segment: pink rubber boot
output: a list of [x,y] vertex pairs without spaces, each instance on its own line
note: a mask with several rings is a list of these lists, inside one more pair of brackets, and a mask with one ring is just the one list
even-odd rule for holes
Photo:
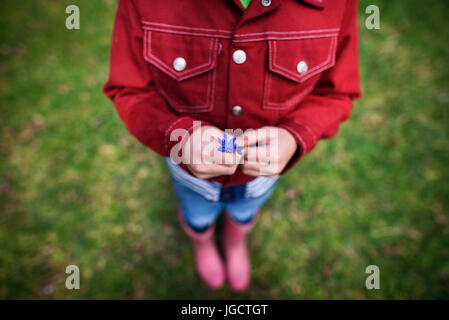
[[226,272],[221,258],[217,250],[214,239],[215,222],[210,228],[203,232],[199,233],[195,232],[186,222],[180,210],[179,211],[179,220],[185,232],[192,240],[195,256],[196,267],[199,274],[203,281],[213,289],[217,289],[223,285],[225,281],[225,276]]
[[226,267],[227,275],[231,288],[236,291],[242,291],[246,289],[249,284],[250,280],[251,267],[246,244],[246,235],[252,228],[256,222],[258,217],[258,213],[248,224],[240,224],[234,221],[229,214],[226,213],[224,218],[223,243],[224,252],[226,260]]

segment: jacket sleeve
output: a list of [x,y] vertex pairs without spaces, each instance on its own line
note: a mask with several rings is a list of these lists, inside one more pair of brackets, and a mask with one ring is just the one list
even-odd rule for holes
[[157,93],[154,82],[151,76],[149,66],[143,56],[143,34],[138,13],[132,0],[120,0],[116,15],[112,42],[109,78],[103,89],[105,95],[113,101],[119,116],[129,131],[133,135],[142,143],[163,156],[169,156],[171,147],[179,141],[170,141],[170,135],[173,130],[181,128],[191,132],[193,128],[193,118],[186,116],[178,116],[161,96]]
[[360,83],[358,49],[357,14],[357,0],[348,0],[341,24],[337,50],[336,63],[333,67],[323,72],[314,90],[289,114],[277,125],[287,130],[293,135],[299,146],[297,151],[283,172],[284,173],[294,166],[298,160],[314,148],[320,139],[332,138],[337,132],[341,123],[350,117],[353,105],[352,100],[360,97]]

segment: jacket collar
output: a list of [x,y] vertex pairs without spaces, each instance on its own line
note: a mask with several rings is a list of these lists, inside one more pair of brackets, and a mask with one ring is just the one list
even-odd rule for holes
[[[271,0],[271,5],[266,7],[252,3],[256,1],[262,1],[260,0],[251,0],[250,4],[246,10],[244,10],[242,4],[241,6],[240,0],[232,0],[240,9],[245,11],[242,14],[240,19],[235,28],[238,28],[242,24],[247,21],[270,11],[274,10],[282,4],[285,0]],[[325,6],[325,0],[297,0],[317,9],[323,9]],[[230,0],[225,0],[228,1]]]
[[[314,7],[322,9],[326,6],[325,5],[326,0],[297,0],[297,1],[306,3]],[[242,10],[245,10],[242,5],[240,1],[241,0],[233,0],[236,5]],[[259,0],[250,0],[253,1],[261,1]]]
[[299,0],[300,2],[304,2],[312,6],[322,9],[324,9],[326,0]]

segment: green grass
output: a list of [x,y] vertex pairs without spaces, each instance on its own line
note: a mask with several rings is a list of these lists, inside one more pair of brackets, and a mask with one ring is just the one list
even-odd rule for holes
[[[213,293],[200,283],[195,271],[189,243],[176,222],[176,203],[163,160],[134,140],[119,120],[111,104],[100,92],[108,74],[109,50],[116,1],[26,1],[3,0],[0,23],[0,242],[0,298],[76,299],[83,298],[219,298],[334,299],[449,298],[449,110],[449,40],[448,4],[444,0],[376,1],[381,10],[381,30],[366,30],[364,8],[373,1],[360,2],[360,49],[364,96],[355,106],[351,120],[343,125],[336,139],[322,142],[282,179],[276,192],[264,208],[260,221],[249,239],[254,271],[252,285],[245,293],[233,294],[227,287]],[[65,30],[65,6],[77,3],[81,10],[81,31]],[[81,272],[81,290],[71,292],[65,288],[65,267],[70,264],[79,265]],[[365,267],[371,264],[379,265],[381,273],[381,290],[365,290]]]

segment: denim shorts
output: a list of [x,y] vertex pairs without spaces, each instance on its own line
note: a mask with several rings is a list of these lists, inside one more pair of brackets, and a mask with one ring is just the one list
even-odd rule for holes
[[236,221],[240,223],[245,223],[249,222],[271,195],[275,187],[276,182],[271,185],[271,187],[262,194],[256,197],[247,197],[245,192],[247,184],[225,188],[221,188],[220,197],[218,201],[209,200],[199,193],[193,190],[178,180],[173,179],[174,189],[180,203],[180,206],[185,219],[190,226],[197,230],[203,230],[210,226],[218,217],[224,209]]

